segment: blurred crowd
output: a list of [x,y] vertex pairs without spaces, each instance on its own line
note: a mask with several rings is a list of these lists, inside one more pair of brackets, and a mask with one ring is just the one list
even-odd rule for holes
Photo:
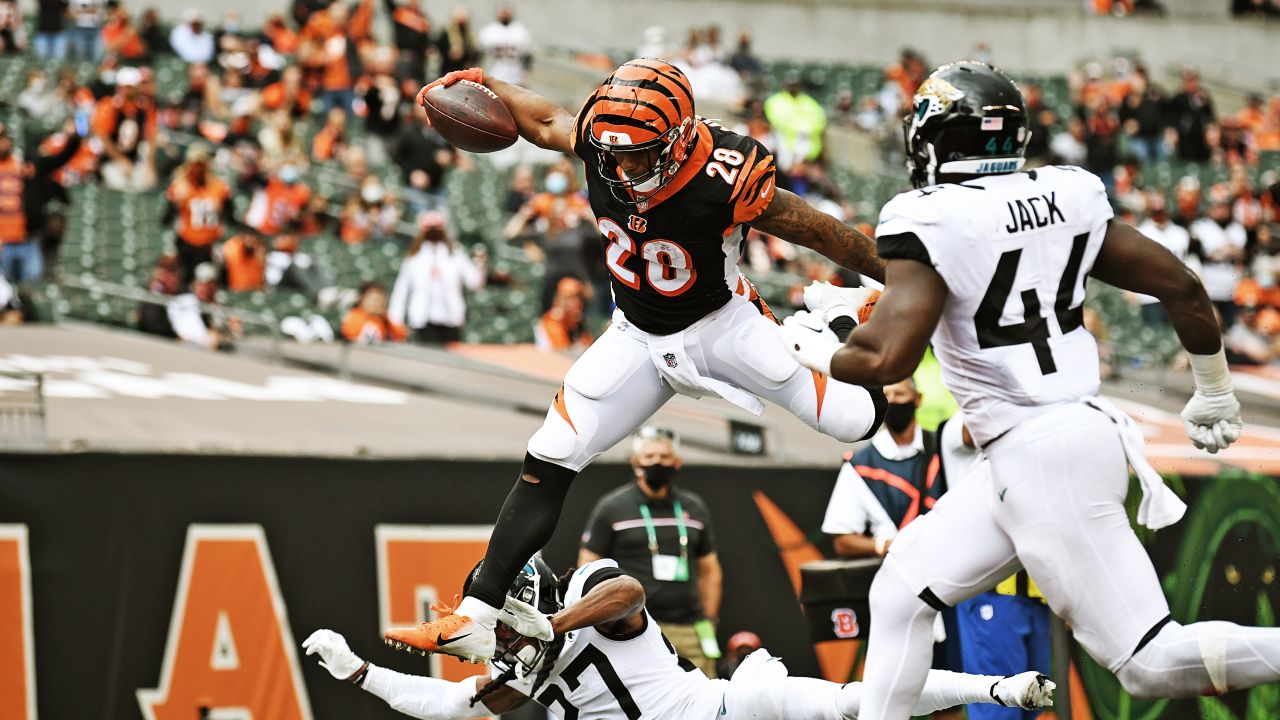
[[[26,118],[24,144],[0,128],[0,172],[23,180],[8,216],[0,212],[0,259],[11,307],[22,302],[27,285],[54,272],[75,185],[93,182],[117,191],[163,194],[170,251],[157,258],[147,288],[158,295],[191,297],[207,333],[182,333],[194,324],[158,311],[173,303],[144,302],[134,321],[144,329],[209,347],[226,347],[241,330],[215,308],[227,294],[288,288],[310,302],[286,331],[302,339],[444,343],[462,337],[469,293],[513,279],[489,266],[485,244],[462,248],[446,195],[452,175],[475,162],[443,142],[411,101],[421,84],[443,73],[482,63],[490,76],[526,83],[535,47],[534,37],[506,5],[477,28],[464,4],[434,20],[419,0],[299,0],[255,30],[246,29],[233,11],[213,20],[192,9],[168,27],[153,8],[135,14],[114,0],[50,0],[27,26],[9,5],[0,1],[0,48],[49,61],[31,71],[21,92],[7,102]],[[1191,68],[1173,83],[1160,83],[1137,58],[1082,63],[1061,89],[1051,81],[1023,83],[1033,124],[1027,155],[1035,163],[1080,164],[1104,178],[1119,211],[1200,271],[1223,318],[1233,360],[1264,363],[1280,358],[1280,292],[1275,289],[1274,227],[1279,189],[1274,172],[1258,172],[1259,161],[1280,150],[1280,96],[1249,95],[1238,112],[1222,113]],[[932,63],[910,47],[862,87],[828,86],[797,69],[773,76],[744,29],[727,37],[720,27],[707,24],[674,39],[660,26],[640,30],[636,54],[666,58],[686,70],[702,111],[765,144],[777,157],[778,185],[871,235],[877,206],[831,164],[832,129],[869,138],[881,148],[886,168],[901,166],[901,120]],[[532,336],[546,350],[584,348],[612,310],[608,280],[577,163],[562,158],[549,165],[516,164],[502,209],[503,236],[481,238],[496,250],[510,249],[543,269]],[[798,307],[808,281],[857,282],[813,254],[752,229],[743,248],[743,266],[778,301]],[[402,257],[395,280],[341,288],[310,248],[318,237],[385,248]],[[1153,9],[1154,2],[1089,2],[1098,13],[1123,14]],[[1148,298],[1132,298],[1149,326],[1163,322]],[[878,196],[904,189],[899,178],[887,178]],[[991,47],[979,44],[970,56],[993,61]],[[331,328],[315,311],[342,317]]]

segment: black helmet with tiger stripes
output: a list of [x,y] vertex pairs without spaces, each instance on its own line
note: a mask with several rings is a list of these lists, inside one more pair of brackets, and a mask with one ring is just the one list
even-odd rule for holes
[[[647,194],[655,191],[675,176],[688,154],[696,133],[695,107],[689,80],[682,71],[665,61],[649,58],[637,58],[623,64],[608,77],[589,101],[588,135],[590,143],[600,151],[599,175],[624,202],[633,202],[621,188]],[[611,153],[644,151],[659,148],[657,159],[648,171],[632,178],[621,171]]]

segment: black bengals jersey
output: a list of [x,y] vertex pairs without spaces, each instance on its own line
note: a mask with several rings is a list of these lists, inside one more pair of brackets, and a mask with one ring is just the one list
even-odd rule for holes
[[774,198],[774,158],[758,141],[727,130],[707,120],[699,119],[692,147],[676,175],[657,191],[633,204],[620,201],[599,177],[600,152],[587,138],[589,124],[581,113],[575,125],[574,150],[585,164],[589,200],[601,234],[616,303],[631,324],[652,334],[670,334],[682,330],[726,304],[731,297],[730,278],[736,281],[742,234],[738,226],[756,219]]

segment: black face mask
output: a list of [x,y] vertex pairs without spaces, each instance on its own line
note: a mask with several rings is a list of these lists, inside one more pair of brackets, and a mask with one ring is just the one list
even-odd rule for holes
[[676,467],[657,464],[639,468],[644,474],[645,484],[652,490],[659,491],[668,486],[677,474],[678,470]]
[[914,418],[916,407],[914,401],[904,403],[888,403],[884,419],[884,424],[892,433],[901,433],[909,426]]

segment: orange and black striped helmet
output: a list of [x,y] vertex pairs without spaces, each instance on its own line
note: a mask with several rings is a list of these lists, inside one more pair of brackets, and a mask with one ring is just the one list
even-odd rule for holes
[[[645,193],[653,192],[676,174],[688,154],[692,140],[697,136],[694,102],[689,81],[682,71],[665,61],[649,58],[637,58],[623,64],[609,76],[589,101],[588,139],[601,153],[599,168],[602,179],[614,189],[626,188]],[[611,153],[640,151],[661,147],[659,157],[649,171],[637,177],[629,177],[620,172]]]

